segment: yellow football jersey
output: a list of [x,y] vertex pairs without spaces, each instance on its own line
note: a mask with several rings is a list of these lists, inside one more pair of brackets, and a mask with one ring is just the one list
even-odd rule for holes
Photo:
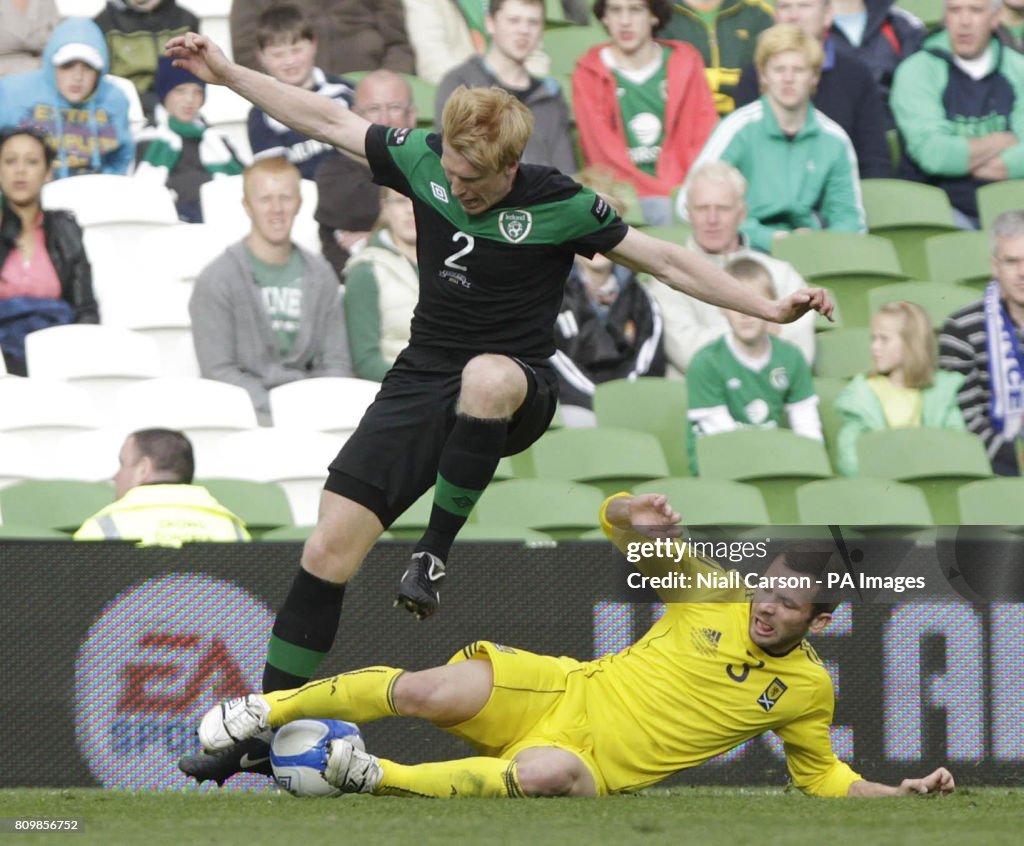
[[[850,785],[861,777],[833,754],[830,737],[835,698],[831,679],[811,645],[805,641],[782,657],[763,652],[748,636],[750,605],[742,588],[733,591],[732,601],[671,603],[660,620],[637,642],[616,654],[585,663],[568,677],[565,699],[546,722],[566,729],[585,717],[588,745],[610,793],[641,789],[679,770],[698,765],[766,731],[775,731],[783,741],[789,770],[795,784],[808,794],[844,797]],[[692,575],[699,570],[724,572],[713,561],[689,559],[684,570]],[[602,522],[608,535],[620,546],[630,538],[606,524],[602,509]]]

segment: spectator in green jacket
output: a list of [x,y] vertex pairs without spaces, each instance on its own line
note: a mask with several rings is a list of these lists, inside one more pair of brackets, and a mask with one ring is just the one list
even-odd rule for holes
[[[748,216],[740,228],[753,248],[768,253],[774,240],[792,233],[823,229],[854,232],[865,232],[865,216],[862,204],[856,154],[849,138],[839,125],[815,108],[811,102],[825,55],[819,42],[794,24],[778,24],[760,35],[755,60],[763,93],[760,99],[723,118],[691,168],[695,171],[708,161],[726,160],[738,169],[748,181]],[[687,186],[677,195],[677,215],[687,218]]]

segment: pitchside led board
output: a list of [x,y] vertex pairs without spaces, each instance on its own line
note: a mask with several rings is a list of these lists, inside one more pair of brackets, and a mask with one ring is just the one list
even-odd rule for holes
[[[5,761],[0,786],[104,786],[112,788],[195,790],[174,767],[177,757],[195,749],[194,728],[205,709],[221,698],[258,689],[264,651],[274,616],[297,567],[299,546],[293,543],[201,544],[179,549],[135,548],[127,543],[0,542],[0,575],[3,585],[1,696],[3,700]],[[937,540],[876,541],[833,535],[848,582],[834,585],[846,601],[816,646],[834,680],[838,697],[833,740],[838,753],[871,779],[893,781],[946,764],[962,784],[1017,784],[1024,760],[1024,723],[1019,719],[1024,683],[1024,539],[994,540],[954,527]],[[642,634],[663,607],[639,583],[636,569],[604,542],[575,542],[534,549],[515,544],[459,544],[454,552],[440,615],[423,623],[391,607],[395,586],[411,549],[406,543],[382,544],[374,550],[348,592],[338,638],[322,675],[375,663],[421,669],[444,661],[468,641],[489,639],[534,651],[590,658],[621,649]],[[766,735],[675,779],[673,783],[786,784],[787,778],[780,742]],[[368,750],[409,762],[465,756],[470,748],[423,723],[389,720],[364,726]],[[754,580],[774,552],[752,546],[752,557],[726,564]],[[236,789],[267,789],[265,779],[233,779]],[[735,546],[716,549],[722,561],[744,558]],[[784,530],[774,526],[765,533],[777,543]],[[664,714],[664,720],[685,719],[685,714]]]

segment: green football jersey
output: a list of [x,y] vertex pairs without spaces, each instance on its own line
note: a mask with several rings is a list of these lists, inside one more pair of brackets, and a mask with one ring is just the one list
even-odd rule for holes
[[412,198],[415,211],[420,292],[411,327],[411,343],[465,351],[498,353],[534,361],[545,360],[554,353],[553,330],[565,284],[576,253],[590,257],[616,248],[629,229],[602,198],[551,167],[520,165],[509,195],[481,214],[469,215],[454,197],[440,162],[441,137],[425,130],[395,129],[375,125],[368,130],[365,149],[375,180]]
[[640,83],[635,82],[619,70],[612,70],[616,83],[618,99],[630,159],[636,167],[652,176],[656,176],[656,168],[664,140],[665,110],[667,95],[667,83],[666,70],[670,49],[662,47],[662,60],[657,70],[648,78]]
[[697,351],[686,374],[691,419],[688,426],[688,450],[691,467],[696,467],[696,438],[707,433],[701,432],[699,419],[693,419],[692,412],[725,406],[732,418],[742,427],[779,428],[786,424],[786,407],[815,396],[815,391],[811,371],[799,348],[789,342],[770,336],[771,351],[767,363],[756,371],[739,361],[729,347],[726,335]]

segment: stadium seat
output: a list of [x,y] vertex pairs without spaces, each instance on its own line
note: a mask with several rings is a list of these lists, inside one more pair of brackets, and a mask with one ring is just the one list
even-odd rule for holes
[[296,525],[314,525],[317,519],[320,496],[327,473],[327,468],[343,443],[343,439],[322,432],[290,430],[264,427],[226,434],[219,442],[216,448],[197,457],[197,476],[212,478],[232,478],[277,482],[285,491]]
[[314,530],[316,525],[308,524],[303,525],[289,526],[284,526],[264,532],[258,539],[261,541],[303,541],[307,540]]
[[557,28],[567,26],[575,26],[574,22],[567,18],[561,0],[544,0],[545,11],[544,18],[544,25],[546,30],[553,28]]
[[211,38],[220,46],[229,59],[233,58],[229,19],[231,7],[234,0],[182,0],[177,4],[192,11],[200,18],[200,33]]
[[102,482],[109,481],[118,468],[120,450],[129,431],[121,427],[115,427],[78,431],[66,434],[55,443],[51,449],[40,455],[34,478],[47,479],[64,479],[87,482]]
[[[437,86],[424,79],[411,74],[399,73],[411,88],[413,105],[416,107],[417,123],[420,127],[433,127],[435,118],[435,104],[437,93]],[[359,71],[346,71],[342,76],[355,84],[372,71],[366,70]]]
[[841,308],[845,327],[863,327],[868,325],[867,292],[871,287],[909,279],[908,274],[903,271],[895,248],[891,242],[879,236],[842,232],[819,231],[803,234],[794,234],[774,240],[771,255],[791,263],[811,285],[828,287]]
[[918,17],[925,25],[928,31],[932,32],[942,27],[944,16],[944,0],[899,0],[897,5],[902,9]]
[[934,236],[926,240],[925,245],[929,279],[934,282],[958,283],[977,289],[983,289],[992,277],[991,262],[991,249],[987,234],[979,231],[963,231]]
[[659,441],[654,435],[633,430],[597,427],[593,428],[569,428],[547,433],[533,445],[532,450],[535,471],[538,478],[558,479],[589,483],[609,494],[625,489],[646,480],[668,476],[669,470]]
[[967,286],[935,282],[907,282],[886,285],[871,289],[868,293],[869,309],[872,315],[887,302],[904,300],[918,305],[928,313],[933,329],[937,331],[941,329],[947,317],[959,309],[978,300],[978,293]]
[[762,495],[772,522],[780,524],[795,524],[798,519],[795,496],[796,487],[810,480],[832,477],[833,473],[825,447],[822,443],[783,429],[770,430],[742,429],[736,431],[698,438],[696,442],[698,465],[702,477],[747,482],[758,488]]
[[[204,459],[218,450],[220,441],[229,434],[255,428],[257,420],[250,396],[244,388],[219,381],[181,377],[163,377],[126,386],[119,392],[116,405],[118,422],[134,430],[156,426],[181,430],[193,441],[198,471],[204,475],[234,477],[235,473],[210,473],[203,465]],[[249,460],[262,459],[261,453],[252,453]]]
[[838,329],[827,333],[819,333],[816,337],[816,350],[813,370],[816,378],[821,377],[848,379],[868,369],[871,363],[870,354],[870,329],[859,327]]
[[933,520],[924,494],[914,486],[889,479],[860,477],[830,479],[806,483],[796,490],[798,514],[801,524],[821,526],[850,526],[858,528],[879,527],[912,529],[933,525]]
[[281,486],[273,482],[259,482],[251,480],[218,478],[204,478],[195,482],[207,488],[213,497],[243,520],[253,537],[261,536],[268,530],[292,525],[293,521],[291,509],[285,492]]
[[298,380],[273,388],[269,392],[269,401],[271,413],[275,426],[288,428],[309,429],[337,434],[350,433],[355,430],[360,420],[380,389],[380,383],[363,379],[332,377],[320,377]]
[[977,188],[976,196],[980,219],[980,229],[985,232],[989,232],[997,217],[1005,211],[1024,210],[1024,179],[1014,179],[988,183]]
[[163,185],[157,185],[128,176],[112,174],[86,174],[48,182],[43,186],[42,203],[45,208],[72,210],[80,225],[86,227],[102,224],[117,224],[128,230],[155,224],[178,224],[178,217],[171,194]]
[[190,287],[175,281],[154,281],[149,284],[144,293],[126,294],[103,306],[102,313],[105,325],[122,327],[154,344],[159,362],[159,375],[196,377],[200,375],[192,341],[191,320],[188,308],[191,291]]
[[520,542],[532,546],[554,545],[556,542],[552,536],[532,529],[518,526],[507,526],[499,524],[467,524],[460,531],[456,538],[455,543],[484,542]]
[[[388,531],[395,539],[419,539],[428,524],[433,504],[434,487],[433,486],[423,494],[388,526]],[[469,522],[475,522],[475,511],[469,515]]]
[[603,26],[598,23],[588,26],[569,26],[545,31],[543,39],[543,48],[551,60],[550,72],[554,74],[572,74],[578,59],[593,46],[609,42],[609,37]]
[[476,524],[482,527],[493,525],[502,527],[519,526],[540,531],[558,540],[578,538],[582,533],[599,527],[599,510],[604,499],[601,490],[592,486],[554,479],[519,479],[493,483],[486,489],[475,510]]
[[[250,230],[250,222],[242,206],[243,190],[242,181],[244,177],[240,174],[212,180],[203,184],[200,189],[200,200],[204,222],[215,227],[225,247],[247,235]],[[320,254],[319,226],[314,217],[318,202],[318,193],[316,184],[313,180],[301,179],[300,184],[302,203],[292,228],[292,240],[313,253]]]
[[0,432],[0,489],[18,481],[39,477],[39,460],[35,449],[31,440],[24,436]]
[[75,384],[88,391],[100,408],[110,408],[122,387],[163,375],[159,349],[155,341],[131,330],[103,324],[66,324],[32,332],[25,339],[27,369],[30,377],[65,381]]
[[26,480],[0,489],[0,513],[5,523],[32,526],[72,533],[88,518],[114,500],[114,488],[109,482],[82,482],[70,480]]
[[821,418],[826,447],[833,469],[836,465],[836,455],[837,437],[843,421],[841,416],[834,406],[835,400],[850,381],[844,378],[816,376],[814,380],[815,391],[819,398],[819,413]]
[[93,18],[102,11],[106,4],[105,0],[56,0],[57,11],[61,17],[81,16]]
[[1018,531],[1024,530],[1024,478],[994,478],[988,480],[966,483],[959,488],[958,495],[960,523],[967,525],[1000,525],[1014,528]]
[[129,101],[128,118],[130,130],[133,136],[137,135],[147,122],[138,90],[134,84],[127,78],[107,73],[104,78],[112,83],[123,92]]
[[0,522],[0,540],[43,540],[52,541],[59,540],[70,541],[71,537],[66,533],[55,529],[51,529],[35,526],[26,526],[19,524],[7,524]]
[[68,434],[103,427],[105,419],[92,397],[84,388],[64,382],[40,379],[11,377],[0,380],[0,432],[23,435],[31,441],[35,449],[41,452],[52,448],[62,438]]
[[900,179],[867,179],[860,182],[869,233],[883,237],[892,242],[898,254],[900,264],[904,272],[914,279],[927,279],[927,265],[923,242],[928,237],[957,230],[953,220],[952,208],[947,195],[941,188]]
[[862,475],[882,479],[894,479],[915,485],[925,494],[935,525],[954,525],[960,523],[958,489],[963,483],[989,477],[993,474],[983,443],[974,433],[938,428],[904,428],[867,432],[859,437],[856,444],[859,468]]
[[740,526],[751,527],[767,525],[770,521],[764,500],[759,490],[751,485],[724,479],[675,477],[654,480],[634,486],[632,490],[634,494],[655,493],[665,494],[673,507],[681,514],[684,525],[690,528],[710,526]]
[[188,224],[182,223],[177,225],[152,229],[141,234],[136,242],[138,255],[147,257],[147,271],[152,271],[151,281],[172,281],[191,285],[204,267],[224,252],[229,243],[225,240],[223,231],[214,223]]
[[686,448],[687,416],[687,391],[685,381],[651,377],[645,377],[633,381],[621,379],[596,384],[593,403],[598,428],[620,428],[648,432],[659,439],[671,476],[689,476],[689,465]]

